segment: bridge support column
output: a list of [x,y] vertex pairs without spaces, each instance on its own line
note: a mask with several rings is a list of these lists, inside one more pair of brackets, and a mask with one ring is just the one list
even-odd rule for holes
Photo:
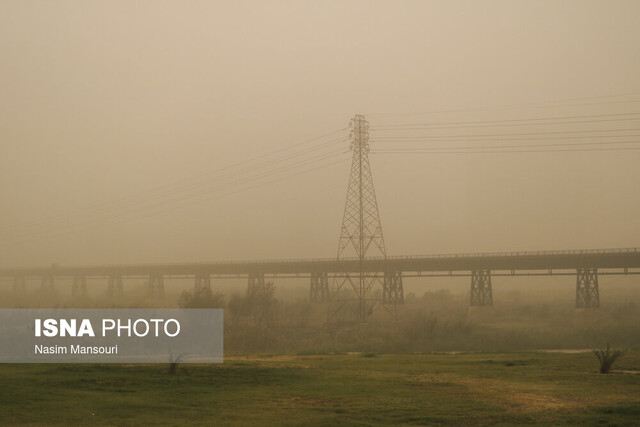
[[250,295],[263,291],[265,287],[264,273],[249,273],[248,282],[248,286],[247,293]]
[[404,304],[404,297],[402,277],[402,271],[387,271],[384,273],[383,290],[383,303],[388,304]]
[[42,276],[41,287],[41,291],[44,292],[54,292],[55,290],[55,283],[54,276],[51,274],[47,274]]
[[328,274],[325,272],[321,272],[319,273],[311,273],[310,286],[310,298],[309,298],[311,302],[327,302],[329,299],[329,295]]
[[78,274],[80,275],[74,275],[73,279],[72,290],[72,297],[82,297],[87,296],[86,279],[84,275]]
[[110,296],[121,296],[124,294],[123,289],[123,282],[121,274],[113,274],[109,276],[108,281],[107,294]]
[[596,308],[600,306],[597,268],[578,268],[577,271],[576,300],[576,308]]
[[13,288],[14,292],[25,292],[26,290],[26,282],[24,276],[15,276],[13,280]]
[[491,271],[482,269],[480,270],[473,270],[471,273],[471,282],[470,305],[473,306],[493,306],[493,301],[491,279]]
[[252,296],[256,295],[267,296],[271,296],[274,291],[274,285],[272,282],[266,283],[264,277],[264,273],[249,273],[247,295]]
[[152,274],[149,279],[148,288],[148,296],[152,298],[159,298],[164,297],[164,282],[162,274]]
[[210,277],[210,273],[197,273],[195,279],[195,283],[194,296],[208,296],[212,294]]

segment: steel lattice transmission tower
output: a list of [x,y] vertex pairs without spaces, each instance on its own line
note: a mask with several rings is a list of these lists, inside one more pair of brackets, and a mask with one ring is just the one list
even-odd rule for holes
[[[386,251],[375,192],[368,155],[369,149],[369,127],[368,122],[363,115],[356,115],[350,122],[350,136],[353,155],[346,200],[337,255],[337,259],[356,256],[360,263],[360,271],[357,277],[350,275],[334,279],[332,298],[336,312],[347,306],[353,310],[360,322],[366,322],[366,318],[383,299],[369,296],[371,290],[375,284],[381,281],[380,275],[375,272],[365,273],[363,267],[366,257],[377,257],[380,261],[381,270],[386,256]],[[355,294],[355,298],[343,296],[349,288],[348,283]]]

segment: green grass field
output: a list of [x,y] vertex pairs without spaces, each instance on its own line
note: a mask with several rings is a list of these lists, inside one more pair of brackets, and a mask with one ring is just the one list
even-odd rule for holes
[[640,352],[627,352],[608,376],[597,373],[597,361],[592,353],[555,353],[528,352],[408,355],[252,356],[228,357],[222,365],[181,365],[175,375],[168,375],[166,365],[0,365],[0,424],[47,425],[142,425],[229,424],[252,425],[352,425],[513,424],[539,423],[548,424],[599,424],[632,425],[640,422]]

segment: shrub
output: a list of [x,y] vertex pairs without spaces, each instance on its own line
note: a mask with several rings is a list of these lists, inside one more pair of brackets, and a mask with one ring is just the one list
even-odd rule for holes
[[169,359],[169,368],[168,373],[172,375],[176,373],[178,365],[184,360],[184,352],[183,354],[179,354],[178,356],[174,358],[172,354],[170,352]]
[[600,364],[600,373],[606,374],[609,373],[612,366],[615,361],[621,356],[623,352],[619,350],[611,350],[608,342],[607,344],[606,350],[594,350],[594,353],[598,359]]
[[184,290],[178,300],[178,305],[182,308],[224,308],[225,304],[224,294],[220,293],[213,293],[209,290],[202,290],[194,293]]

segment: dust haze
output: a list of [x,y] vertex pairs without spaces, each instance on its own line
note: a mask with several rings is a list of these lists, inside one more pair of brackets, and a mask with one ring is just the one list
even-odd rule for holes
[[[174,342],[166,347],[166,363],[94,363],[95,359],[52,359],[44,352],[22,364],[1,348],[0,425],[461,425],[580,424],[635,425],[640,416],[640,102],[640,2],[636,0],[369,0],[71,1],[2,0],[0,6],[0,310],[6,318],[26,318],[9,309],[50,308],[61,323],[77,315],[61,309],[223,308],[224,363],[207,363]],[[10,322],[0,327],[5,350],[18,340],[31,341],[35,326]],[[207,324],[193,322],[203,343],[213,338]],[[59,347],[70,336],[41,337],[48,348]],[[121,355],[132,351],[129,341],[121,343]]]
[[[350,118],[363,113],[369,124],[369,157],[388,255],[409,255],[638,247],[640,204],[636,191],[640,176],[640,57],[638,53],[640,3],[632,1],[517,1],[135,2],[5,2],[0,5],[0,198],[0,268],[200,262],[335,257],[345,203],[351,158]],[[348,333],[340,339],[320,327],[322,316],[308,306],[308,280],[278,281],[273,300],[253,302],[244,292],[247,278],[214,281],[213,300],[191,301],[192,279],[167,279],[167,297],[162,303],[144,301],[145,280],[128,280],[128,298],[116,302],[103,294],[103,285],[90,285],[87,300],[70,300],[71,278],[58,281],[55,295],[6,295],[3,306],[147,306],[218,306],[229,310],[228,339],[233,351],[279,351],[297,346],[293,330],[318,332],[297,350],[385,350],[498,349],[593,345],[616,328],[620,343],[637,342],[636,276],[601,278],[603,310],[597,319],[547,334],[514,339],[519,327],[502,328],[515,320],[544,328],[573,317],[575,277],[494,279],[496,312],[489,315],[468,310],[468,278],[405,279],[405,327],[432,325],[425,346],[413,349],[410,336],[378,346],[367,338],[351,347]]]
[[[349,169],[349,155],[302,167],[287,172],[300,175],[264,185],[267,179],[214,189],[215,172],[238,163],[261,158],[286,147],[344,128],[356,113],[366,114],[371,127],[400,124],[482,121],[634,113],[640,106],[638,2],[543,1],[437,2],[172,2],[45,3],[7,1],[0,4],[0,116],[1,266],[25,266],[261,259],[335,256]],[[408,134],[372,131],[370,159],[389,255],[626,247],[639,245],[638,150],[499,154],[374,154],[380,148],[425,146],[393,138]],[[408,136],[485,134],[638,128],[638,120],[557,125],[415,131]],[[187,198],[175,185],[186,180],[203,180],[203,194]],[[318,142],[346,138],[331,148],[348,152],[348,129]],[[137,206],[135,201],[163,187],[166,192]],[[302,160],[333,151],[306,153]]]

